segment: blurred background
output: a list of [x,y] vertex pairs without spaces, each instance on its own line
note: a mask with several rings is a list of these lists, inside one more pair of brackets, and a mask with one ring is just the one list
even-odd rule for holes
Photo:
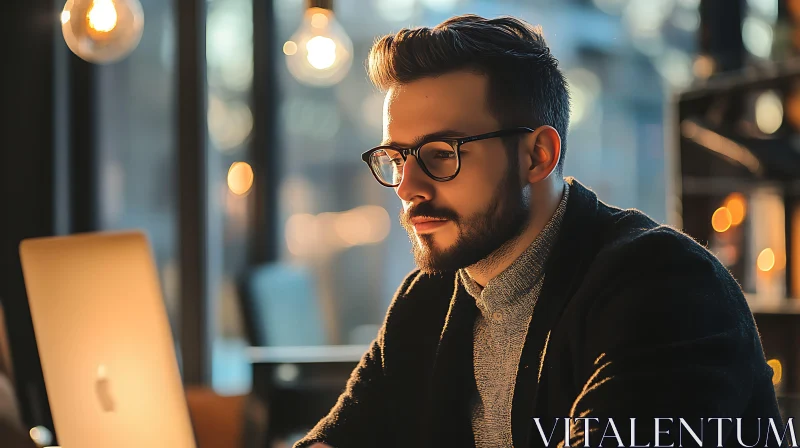
[[[62,0],[15,1],[5,29],[9,51],[3,63],[3,141],[0,151],[0,283],[23,418],[30,427],[51,426],[17,253],[20,238],[131,228],[145,229],[153,246],[186,384],[205,388],[222,397],[259,395],[270,409],[273,444],[289,443],[331,407],[353,366],[377,332],[395,289],[414,266],[407,234],[396,221],[401,205],[393,191],[377,184],[359,155],[380,141],[382,96],[368,81],[363,63],[376,37],[410,26],[433,26],[455,14],[512,15],[541,27],[570,84],[572,108],[565,175],[576,177],[611,205],[640,209],[658,221],[681,228],[714,252],[743,286],[758,323],[780,396],[792,398],[800,385],[797,357],[800,286],[800,79],[800,0],[345,0],[305,2],[301,0],[84,0],[100,19],[88,32],[102,32],[103,8],[117,8],[111,24],[131,31],[119,40],[117,53],[71,43],[70,15]],[[318,407],[292,405],[302,396]]]

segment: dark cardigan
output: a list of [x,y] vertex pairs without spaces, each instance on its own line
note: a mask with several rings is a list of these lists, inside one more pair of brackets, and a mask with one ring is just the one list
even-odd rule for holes
[[[722,422],[723,446],[738,446],[735,419],[742,418],[743,443],[764,446],[770,417],[782,436],[785,431],[756,325],[738,283],[712,254],[687,236],[670,227],[658,225],[639,211],[614,208],[599,201],[594,193],[569,177],[571,191],[560,234],[547,262],[545,283],[530,325],[518,369],[512,411],[512,433],[515,447],[545,446],[534,418],[539,417],[545,437],[554,434],[548,446],[564,442],[564,428],[552,426],[567,417],[598,417],[589,430],[590,446],[618,446],[606,419],[611,417],[625,446],[630,446],[630,417],[637,418],[635,444],[654,446],[654,417],[673,418],[674,424],[662,420],[660,446],[678,446],[678,418],[683,418],[698,435],[701,418],[704,426],[703,446],[717,446],[717,417],[732,418]],[[295,448],[304,447],[320,441],[337,448],[370,447],[474,446],[470,422],[470,401],[476,389],[472,368],[472,329],[478,307],[453,274],[428,275],[413,271],[397,291],[378,336],[355,369],[336,405]],[[572,429],[571,446],[584,446],[583,422]],[[690,446],[694,439],[683,430],[682,446]]]

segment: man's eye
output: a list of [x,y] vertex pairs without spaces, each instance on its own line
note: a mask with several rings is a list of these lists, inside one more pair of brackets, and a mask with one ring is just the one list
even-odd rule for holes
[[449,159],[455,157],[455,152],[451,151],[438,151],[435,153],[435,157],[439,159]]
[[401,165],[403,163],[403,159],[398,157],[399,158],[395,158],[391,159],[391,163],[397,166]]

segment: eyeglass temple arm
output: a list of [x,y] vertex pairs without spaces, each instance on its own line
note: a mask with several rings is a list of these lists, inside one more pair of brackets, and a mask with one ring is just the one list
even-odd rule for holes
[[463,144],[469,142],[503,136],[510,135],[523,132],[534,132],[534,129],[526,127],[518,127],[518,128],[502,130],[479,135],[470,137],[463,138],[458,140],[459,144]]

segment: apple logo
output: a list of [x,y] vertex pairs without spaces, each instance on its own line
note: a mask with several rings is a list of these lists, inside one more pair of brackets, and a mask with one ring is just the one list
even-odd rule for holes
[[115,412],[115,404],[112,395],[110,385],[110,380],[108,379],[105,365],[102,364],[98,366],[97,373],[97,378],[95,382],[95,390],[101,409],[105,412]]

